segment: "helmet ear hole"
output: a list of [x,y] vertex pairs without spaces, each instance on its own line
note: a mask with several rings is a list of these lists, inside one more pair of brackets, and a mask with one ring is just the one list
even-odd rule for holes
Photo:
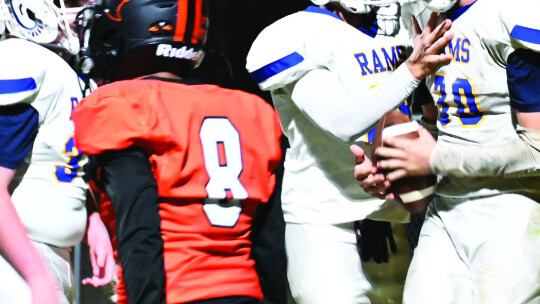
[[31,10],[27,9],[26,10],[26,17],[27,15],[29,19],[33,21],[36,21],[36,19],[35,15]]

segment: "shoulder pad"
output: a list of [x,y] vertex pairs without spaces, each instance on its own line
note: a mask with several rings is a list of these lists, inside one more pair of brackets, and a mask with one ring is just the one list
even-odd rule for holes
[[[257,82],[262,90],[271,90],[285,86],[296,81],[317,66],[316,61],[311,57],[307,56],[306,48],[317,39],[316,33],[320,32],[317,28],[317,21],[321,18],[328,18],[328,16],[319,17],[319,15],[302,12],[298,12],[279,20],[262,31],[253,43],[246,60],[246,68]],[[310,31],[305,29],[311,27]]]

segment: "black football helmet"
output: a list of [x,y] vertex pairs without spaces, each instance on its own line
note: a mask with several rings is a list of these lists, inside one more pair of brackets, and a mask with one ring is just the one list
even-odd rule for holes
[[105,82],[134,78],[158,72],[166,71],[184,77],[191,69],[199,64],[204,55],[204,47],[207,29],[207,8],[204,0],[99,0],[92,3],[78,15],[77,23],[78,32],[81,43],[81,50],[79,64],[81,72],[94,79],[100,79]]

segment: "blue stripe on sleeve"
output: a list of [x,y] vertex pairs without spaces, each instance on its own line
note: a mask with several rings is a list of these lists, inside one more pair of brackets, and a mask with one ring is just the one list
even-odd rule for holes
[[529,28],[518,25],[516,25],[512,30],[510,34],[513,38],[526,42],[537,44],[540,44],[540,31],[539,29]]
[[0,106],[0,166],[12,169],[15,169],[21,165],[32,146],[38,131],[39,125],[39,116],[36,110],[28,104],[19,103],[14,105],[4,106]]
[[32,78],[22,78],[20,79],[0,79],[0,94],[9,94],[22,92],[34,90],[37,88],[35,80]]
[[304,59],[299,53],[294,52],[261,68],[250,73],[253,78],[259,83],[263,82],[271,77],[280,73],[302,62]]
[[540,54],[530,50],[522,49],[518,49],[509,56],[507,64],[507,76],[508,86],[512,108],[522,112],[540,112],[540,95],[538,92],[538,86],[540,83]]

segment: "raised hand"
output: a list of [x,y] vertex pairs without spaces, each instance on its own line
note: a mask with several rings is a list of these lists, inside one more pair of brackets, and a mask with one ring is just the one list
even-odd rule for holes
[[442,66],[450,63],[452,59],[451,53],[442,54],[441,52],[453,38],[453,33],[447,32],[450,28],[452,23],[448,18],[436,27],[437,13],[433,12],[430,17],[426,26],[422,31],[414,15],[412,18],[413,38],[413,52],[407,60],[406,64],[414,77],[418,79],[422,79],[436,72]]

